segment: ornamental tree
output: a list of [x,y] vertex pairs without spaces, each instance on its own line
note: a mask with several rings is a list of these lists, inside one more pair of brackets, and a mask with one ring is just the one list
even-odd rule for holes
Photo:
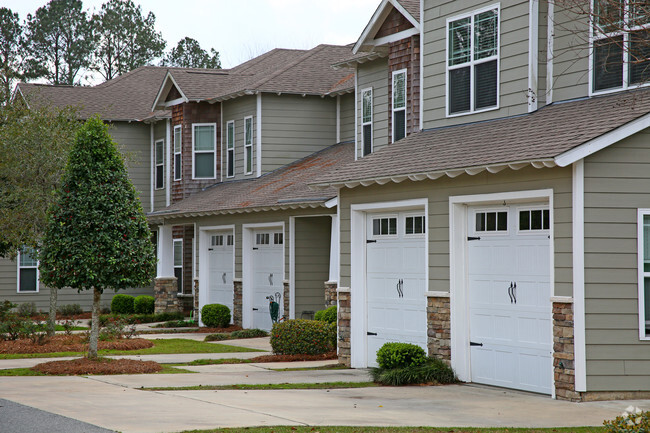
[[128,177],[123,158],[109,134],[107,126],[97,117],[90,119],[81,127],[71,151],[61,187],[58,191],[56,203],[50,210],[50,217],[39,255],[41,282],[52,287],[70,287],[79,290],[93,290],[92,323],[88,358],[96,358],[99,329],[99,314],[101,294],[107,289],[118,290],[151,284],[156,264],[150,231],[134,187]]

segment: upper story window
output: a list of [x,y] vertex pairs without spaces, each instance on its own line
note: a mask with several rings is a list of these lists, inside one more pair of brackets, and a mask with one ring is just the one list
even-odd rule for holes
[[235,162],[234,151],[235,129],[235,125],[234,121],[228,121],[227,124],[226,142],[227,146],[227,150],[226,155],[227,159],[226,163],[227,167],[227,177],[234,177],[234,168]]
[[498,107],[499,49],[499,6],[493,6],[488,9],[477,11],[471,14],[447,20],[448,47],[447,58],[447,115],[466,114]]
[[216,166],[216,124],[193,124],[193,167],[194,179],[212,179],[216,178],[215,168]]
[[36,251],[32,248],[24,247],[19,251],[18,260],[18,284],[17,293],[34,293],[39,291],[38,272],[38,262],[36,258]]
[[592,88],[593,92],[617,89],[623,89],[647,83],[650,78],[650,30],[650,9],[646,2],[640,2],[636,0],[595,0],[593,4],[593,15]]
[[244,146],[245,174],[251,174],[253,170],[253,160],[252,156],[253,140],[253,120],[252,116],[244,118]]
[[362,132],[363,154],[364,157],[372,152],[373,148],[372,144],[373,136],[372,124],[373,120],[373,97],[372,88],[362,90]]
[[163,189],[164,187],[164,140],[159,140],[155,142],[155,189]]
[[182,135],[181,133],[182,129],[180,125],[174,127],[174,181],[181,180],[182,176]]
[[392,80],[392,124],[393,128],[392,135],[393,142],[400,140],[406,136],[406,118],[407,82],[407,70],[406,69],[394,72],[393,71]]
[[638,297],[640,338],[643,339],[650,339],[650,209],[638,209],[638,216]]

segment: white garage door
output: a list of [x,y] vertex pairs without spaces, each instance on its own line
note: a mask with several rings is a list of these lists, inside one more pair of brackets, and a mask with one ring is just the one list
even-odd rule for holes
[[423,213],[397,213],[393,214],[371,214],[367,215],[366,273],[368,313],[367,318],[367,332],[368,366],[376,366],[376,352],[385,342],[401,342],[417,344],[427,351],[427,342],[425,260],[426,220]]
[[469,213],[469,290],[471,378],[473,382],[550,394],[552,383],[552,331],[551,327],[550,278],[550,214],[547,206],[527,206],[472,209]]
[[279,229],[260,229],[253,232],[252,275],[251,303],[252,307],[252,327],[267,330],[271,330],[272,324],[269,308],[269,299],[270,295],[280,305],[279,318],[282,314],[283,296],[284,288],[283,284],[284,274],[284,245],[283,232]]
[[209,233],[210,245],[208,249],[209,267],[209,279],[207,297],[207,304],[213,304],[217,303],[225,305],[229,307],[232,315],[233,309],[233,269],[234,239],[232,232],[213,232]]

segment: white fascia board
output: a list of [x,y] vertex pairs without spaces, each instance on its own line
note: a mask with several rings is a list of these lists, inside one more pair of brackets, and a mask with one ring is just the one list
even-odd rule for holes
[[[397,0],[389,0],[392,5],[418,30],[419,33],[420,26],[420,22],[413,17]],[[422,9],[421,7],[420,14],[422,14]]]
[[31,109],[27,100],[24,95],[19,86],[19,84],[17,84],[12,95],[10,99],[10,103],[13,103],[15,100],[18,93],[21,97],[21,98],[26,105],[28,109]]
[[389,35],[375,39],[367,44],[370,45],[379,46],[394,42],[401,41],[399,40],[405,39],[414,35],[419,35],[421,31],[417,28],[411,28],[406,30],[405,30]]
[[375,27],[378,27],[379,22],[379,27],[389,13],[385,11],[389,1],[387,0],[382,0],[382,1],[374,13],[369,22],[364,29],[358,40],[355,44],[352,51],[355,55],[358,52],[363,44],[369,36]]
[[162,100],[164,94],[166,96],[172,86],[178,90],[181,95],[181,102],[188,102],[189,100],[184,93],[173,77],[169,70],[166,75],[162,85],[159,90],[153,103],[151,111],[156,111],[159,104],[161,108],[168,108],[169,106]]
[[[355,54],[364,46],[368,44],[373,45],[381,45],[375,41],[372,40],[379,29],[383,24],[388,15],[393,8],[397,9],[399,13],[403,15],[414,27],[414,34],[419,34],[420,28],[420,23],[396,0],[382,0],[381,4],[380,4],[354,46],[352,51]],[[398,40],[409,36],[403,36],[396,40]]]
[[559,155],[554,158],[557,165],[561,167],[566,167],[595,153],[605,148],[645,129],[650,127],[650,113],[642,116],[620,127],[613,130]]
[[338,206],[338,197],[335,197],[325,202],[324,206],[329,209]]

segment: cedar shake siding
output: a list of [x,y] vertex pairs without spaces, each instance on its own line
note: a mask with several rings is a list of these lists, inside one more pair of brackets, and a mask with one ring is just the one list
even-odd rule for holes
[[406,116],[406,135],[419,131],[420,105],[420,38],[418,34],[409,38],[405,39],[389,44],[388,69],[388,78],[389,88],[388,97],[389,111],[388,122],[389,136],[392,137],[392,98],[393,94],[392,83],[392,73],[400,70],[407,69]]

